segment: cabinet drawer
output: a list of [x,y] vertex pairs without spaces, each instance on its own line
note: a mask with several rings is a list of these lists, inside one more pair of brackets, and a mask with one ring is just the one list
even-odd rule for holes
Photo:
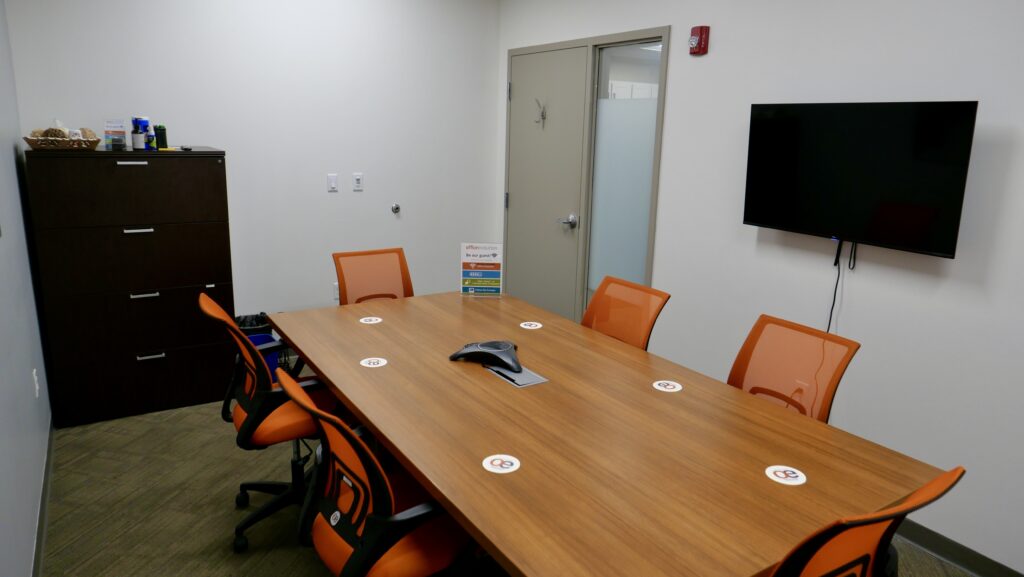
[[214,401],[223,399],[232,373],[237,349],[232,344],[225,343],[211,345],[128,354],[122,360],[122,383],[126,397],[137,400],[131,410],[139,413],[161,410]]
[[94,353],[98,341],[107,347],[130,351],[146,351],[227,342],[228,335],[221,325],[202,314],[198,306],[198,295],[204,291],[230,312],[233,308],[232,284],[220,284],[212,287],[203,286],[92,295],[77,295],[52,299],[44,303],[47,333],[55,354],[82,356]]
[[54,229],[37,231],[38,267],[47,300],[54,297],[105,292],[134,292],[167,287],[175,287],[231,282],[228,223],[195,223],[130,227]]
[[130,155],[76,157],[34,157],[27,165],[31,212],[35,227],[46,228],[73,226],[101,226],[149,223],[227,221],[228,217],[224,163],[223,157],[134,157]]
[[60,363],[55,366],[49,384],[54,424],[58,428],[214,401],[223,399],[233,368],[236,349],[228,343],[159,351],[143,355],[126,354],[97,346],[94,354],[75,364]]

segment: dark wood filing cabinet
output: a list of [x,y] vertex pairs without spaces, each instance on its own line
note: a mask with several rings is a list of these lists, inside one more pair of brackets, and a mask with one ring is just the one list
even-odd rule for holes
[[25,209],[54,426],[64,427],[222,399],[232,370],[233,351],[222,328],[199,313],[198,294],[204,291],[231,312],[233,301],[224,151],[198,147],[186,152],[27,151],[25,159]]

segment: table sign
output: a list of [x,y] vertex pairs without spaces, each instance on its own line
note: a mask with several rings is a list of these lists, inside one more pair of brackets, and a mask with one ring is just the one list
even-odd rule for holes
[[501,293],[503,286],[502,273],[503,245],[499,243],[461,243],[461,290],[462,294],[483,295],[495,295]]
[[784,465],[774,465],[766,468],[765,473],[768,478],[780,484],[795,486],[804,484],[807,480],[806,475],[801,471],[792,467]]
[[482,465],[484,469],[490,472],[498,474],[507,474],[517,471],[521,465],[519,459],[513,456],[504,454],[497,454],[486,457],[483,461]]

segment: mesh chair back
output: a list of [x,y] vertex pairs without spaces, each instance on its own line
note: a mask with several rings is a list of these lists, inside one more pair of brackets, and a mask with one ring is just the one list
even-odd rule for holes
[[861,345],[857,342],[809,327],[766,315],[761,315],[752,329],[737,356],[727,381],[731,385],[824,422],[828,420],[833,399],[839,383],[850,361]]
[[963,467],[958,467],[942,474],[895,505],[875,513],[838,520],[808,537],[788,554],[772,573],[772,577],[870,577],[881,575],[893,534],[906,515],[935,501],[951,490],[962,477],[965,471]]
[[[199,297],[199,306],[206,315],[222,323],[237,346],[244,369],[244,376],[240,383],[241,396],[249,400],[253,399],[256,395],[258,390],[268,391],[272,388],[270,371],[263,356],[258,352],[253,344],[238,326],[234,320],[224,309],[205,293],[201,293]],[[250,403],[246,402],[243,408]]]
[[670,297],[668,293],[642,285],[614,277],[606,276],[595,292],[584,314],[581,324],[639,348],[646,350],[648,345],[651,332],[662,309]]
[[341,305],[357,303],[376,298],[390,298],[394,299],[413,296],[413,288],[403,248],[390,248],[377,250],[333,253],[332,257],[336,267],[339,289],[339,301]]

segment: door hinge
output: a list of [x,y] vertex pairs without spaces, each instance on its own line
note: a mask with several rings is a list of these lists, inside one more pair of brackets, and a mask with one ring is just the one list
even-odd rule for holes
[[507,97],[508,101],[511,101],[511,82],[507,82]]
[[509,194],[507,191],[504,195],[504,205],[507,210],[509,206]]

